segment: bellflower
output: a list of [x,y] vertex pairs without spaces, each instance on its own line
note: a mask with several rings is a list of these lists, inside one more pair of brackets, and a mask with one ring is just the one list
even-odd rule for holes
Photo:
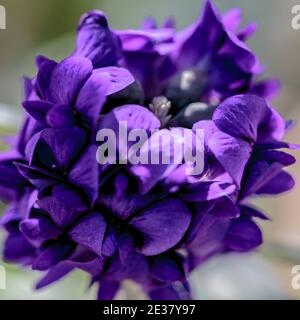
[[[152,19],[147,19],[141,30],[112,31],[103,12],[93,11],[83,15],[78,25],[76,47],[72,54],[59,62],[41,56],[37,58],[37,75],[32,79],[25,79],[25,98],[23,105],[27,115],[24,125],[10,150],[0,156],[0,197],[8,206],[0,222],[8,234],[4,246],[4,257],[8,262],[17,263],[45,273],[37,285],[38,289],[57,281],[75,269],[82,270],[90,275],[92,285],[99,285],[98,299],[114,299],[124,280],[135,281],[151,299],[191,299],[188,281],[189,273],[213,255],[231,252],[246,252],[256,248],[264,242],[262,232],[256,223],[257,219],[268,220],[267,216],[259,209],[251,205],[251,196],[264,195],[277,195],[294,187],[294,179],[283,169],[296,161],[293,157],[280,149],[298,148],[281,140],[289,126],[270,104],[269,97],[278,86],[274,80],[257,81],[257,76],[262,70],[257,57],[244,43],[255,31],[254,23],[239,31],[240,11],[235,9],[222,16],[210,1],[206,1],[202,14],[196,22],[182,31],[176,32],[173,20],[169,19],[162,28],[157,28]],[[123,161],[133,143],[125,144],[125,139],[116,140],[117,162],[102,164],[96,162],[97,150],[108,142],[98,140],[97,132],[103,128],[123,138],[135,130],[143,130],[145,139],[140,142],[142,152],[149,157],[152,151],[161,156],[164,152],[164,145],[155,143],[156,135],[167,133],[173,134],[174,140],[169,152],[170,163],[134,163]],[[183,145],[181,133],[188,133],[196,139],[198,129],[204,132],[203,158],[204,170],[193,175],[187,174],[188,162],[183,156],[180,163],[174,161]],[[193,140],[188,147],[195,152],[199,147]],[[126,132],[120,132],[121,122],[126,122]]]

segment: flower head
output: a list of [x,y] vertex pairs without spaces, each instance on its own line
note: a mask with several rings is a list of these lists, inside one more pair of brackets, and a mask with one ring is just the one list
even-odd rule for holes
[[[259,246],[263,242],[262,233],[255,220],[268,218],[260,210],[252,206],[249,199],[252,195],[276,195],[291,189],[294,184],[293,178],[283,169],[294,163],[295,159],[279,149],[297,147],[281,141],[288,126],[266,99],[276,88],[274,81],[256,82],[256,75],[262,70],[257,58],[244,42],[256,30],[253,24],[239,31],[240,11],[233,10],[222,16],[210,1],[206,1],[201,17],[191,26],[177,33],[172,20],[168,20],[162,28],[157,28],[151,19],[146,21],[142,30],[112,31],[103,12],[93,11],[83,16],[79,24],[76,48],[72,55],[58,63],[40,55],[37,59],[38,72],[34,78],[25,80],[25,99],[23,106],[27,113],[26,121],[10,151],[0,156],[0,197],[9,204],[1,221],[8,234],[4,249],[4,257],[8,261],[25,265],[46,273],[36,286],[41,288],[58,280],[76,268],[83,270],[90,275],[92,284],[100,284],[98,299],[112,299],[125,279],[135,281],[153,299],[191,299],[187,279],[190,272],[213,255],[229,252],[246,252]],[[96,161],[98,147],[105,146],[108,141],[97,141],[97,130],[107,129],[119,138],[113,144],[119,155],[113,158],[119,162],[100,164]],[[165,135],[173,137],[173,145],[167,149],[170,162],[129,162],[124,160],[150,157],[153,153],[161,160],[167,147],[156,138]],[[179,151],[185,149],[203,155],[203,171],[187,174],[190,164]],[[123,137],[142,129],[145,135],[138,143],[141,152],[128,152],[136,145],[134,140],[125,141]],[[203,130],[204,146],[197,145],[198,130]],[[184,149],[184,133],[192,137],[188,146]],[[126,122],[125,132],[119,125]]]

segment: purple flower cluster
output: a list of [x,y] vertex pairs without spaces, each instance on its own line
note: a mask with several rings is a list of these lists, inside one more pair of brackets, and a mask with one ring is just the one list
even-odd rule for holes
[[[83,16],[78,26],[77,43],[74,53],[59,63],[42,56],[37,57],[37,75],[32,79],[25,79],[25,99],[23,106],[27,113],[27,118],[10,151],[2,154],[0,161],[0,196],[8,205],[1,222],[8,234],[4,247],[4,260],[47,272],[36,286],[41,288],[58,280],[77,267],[91,275],[91,284],[100,283],[98,299],[113,299],[124,280],[134,280],[152,299],[190,299],[187,277],[191,271],[213,255],[229,252],[247,252],[262,244],[262,234],[254,220],[267,218],[263,213],[249,204],[250,195],[276,195],[291,189],[294,185],[293,178],[283,169],[296,161],[292,156],[279,150],[296,147],[281,141],[289,125],[270,105],[269,98],[277,89],[277,82],[273,80],[258,81],[257,77],[263,70],[257,58],[244,42],[256,31],[253,23],[240,31],[240,11],[232,10],[222,16],[210,1],[206,1],[202,14],[197,21],[182,31],[176,32],[174,22],[169,18],[161,29],[149,18],[140,30],[112,31],[103,13],[96,10]],[[101,128],[109,128],[116,131],[120,121],[127,121],[128,129],[145,129],[151,140],[151,129],[168,130],[179,128],[193,131],[203,128],[205,137],[205,171],[199,176],[187,176],[185,162],[180,165],[152,164],[99,165],[96,161],[96,133]]]

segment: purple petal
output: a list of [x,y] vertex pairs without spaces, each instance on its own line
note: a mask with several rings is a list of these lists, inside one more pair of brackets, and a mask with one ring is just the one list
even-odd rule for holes
[[240,216],[240,212],[239,208],[235,203],[230,197],[224,197],[220,199],[217,199],[214,203],[212,211],[209,213],[215,215],[221,218],[237,218]]
[[208,146],[209,148],[223,167],[230,175],[234,180],[239,187],[242,178],[243,177],[244,169],[251,155],[252,149],[251,145],[247,142],[238,138],[235,138],[225,133],[219,131],[213,134],[210,138],[208,142]]
[[249,219],[241,218],[232,221],[225,238],[225,244],[229,251],[230,250],[240,252],[245,252],[254,249],[262,243],[262,232],[254,222]]
[[97,69],[93,72],[99,76],[108,80],[108,87],[106,93],[106,95],[111,95],[120,91],[128,87],[132,84],[133,84],[135,80],[133,76],[127,69],[119,67],[105,67],[103,68]]
[[47,99],[49,92],[49,88],[52,75],[53,71],[57,66],[58,65],[55,61],[48,59],[44,57],[40,64],[39,69],[39,71],[37,77],[37,88],[41,95],[44,100],[48,100]]
[[141,214],[133,219],[130,223],[131,226],[142,234],[144,242],[141,251],[145,256],[150,256],[159,254],[175,246],[183,237],[191,221],[191,214],[189,210],[182,201],[175,199],[167,199],[151,206],[141,212]]
[[26,219],[22,221],[21,220],[20,227],[19,225],[20,230],[29,241],[40,244],[45,241],[51,239],[56,239],[61,233],[62,235],[62,230],[55,225],[53,221],[45,216],[41,216],[34,218],[30,219]]
[[[140,150],[140,153],[146,155],[147,159],[150,159],[155,153],[157,156],[158,164],[152,164],[151,162],[147,164],[136,164],[132,165],[127,169],[139,180],[139,188],[141,193],[144,194],[148,193],[158,182],[169,176],[172,171],[178,167],[178,165],[184,163],[184,134],[189,131],[192,133],[189,129],[185,129],[171,128],[170,130],[164,129],[156,132],[143,144]],[[168,147],[168,164],[163,164],[163,155],[167,155],[166,151]],[[164,139],[163,136],[172,138],[168,139]],[[176,152],[181,149],[181,154]],[[165,141],[168,144],[164,145]]]
[[51,268],[47,273],[36,285],[36,289],[38,290],[43,288],[59,280],[63,277],[69,273],[73,270],[73,267],[70,266],[63,263],[61,263]]
[[264,98],[271,98],[278,93],[279,90],[281,86],[280,82],[276,79],[267,79],[262,81],[254,83],[251,89],[251,93],[260,96]]
[[57,104],[68,104],[73,103],[79,92],[81,88],[87,80],[92,73],[92,65],[89,59],[78,57],[69,57],[64,60],[55,67],[52,72],[46,101],[47,100]]
[[219,129],[232,136],[249,141],[255,142],[257,139],[258,131],[258,127],[260,123],[264,120],[268,112],[270,112],[265,101],[261,98],[253,95],[239,95],[227,99],[218,106],[213,116],[213,120]]
[[65,127],[72,126],[76,123],[75,120],[74,113],[72,109],[69,105],[56,105],[48,111],[46,118],[47,124],[48,124],[52,127]]
[[43,101],[24,101],[23,104],[23,106],[28,113],[36,120],[44,124],[47,124],[46,117],[49,110],[54,106],[51,102]]
[[277,195],[288,191],[294,188],[295,184],[295,181],[291,175],[288,172],[282,171],[265,184],[257,191],[255,192],[258,194]]
[[46,170],[38,167],[33,166],[29,166],[21,163],[15,163],[16,166],[20,174],[25,178],[30,181],[33,185],[39,189],[45,188],[52,185],[56,184],[60,179],[59,176],[57,176]]
[[13,163],[15,161],[21,160],[17,154],[5,153],[0,156],[0,197],[4,202],[10,202],[18,199],[20,196],[25,183],[24,179],[17,169]]
[[118,38],[109,28],[107,20],[104,14],[100,11],[93,10],[82,16],[78,27],[77,36],[77,46],[74,55],[85,57],[91,60],[95,68],[113,65],[116,65],[120,57],[120,43]]
[[97,254],[97,255],[102,256],[102,247],[107,225],[102,215],[96,212],[92,212],[77,222],[74,226],[69,233],[70,238],[77,243],[82,245],[86,247]]
[[116,251],[118,247],[118,236],[116,232],[112,227],[108,226],[107,232],[106,232],[102,247],[102,252],[103,256],[107,257],[111,257]]
[[[129,219],[128,218],[157,200],[159,196],[156,194],[152,194],[142,195],[138,193],[132,193],[128,192],[128,182],[127,177],[119,175],[121,176],[117,176],[114,182],[114,187],[113,194],[107,194],[104,192],[102,192],[99,199],[101,203],[105,205],[109,209],[113,215],[115,215],[123,220]],[[127,189],[121,189],[125,187]]]
[[45,129],[33,137],[29,143],[28,143],[26,152],[29,159],[45,166],[51,170],[55,170],[59,169],[65,174],[72,161],[76,158],[86,141],[86,134],[82,129],[75,127],[68,127],[66,128],[49,128]]
[[59,262],[70,253],[73,247],[68,243],[65,244],[61,243],[55,243],[42,251],[35,260],[32,265],[32,268],[35,270],[44,271],[50,268]]
[[228,11],[223,15],[222,20],[227,29],[231,31],[232,32],[236,32],[236,31],[239,27],[242,21],[242,14],[240,9],[232,9]]
[[113,300],[116,294],[120,287],[120,286],[119,282],[101,280],[97,298],[99,300]]
[[176,281],[181,280],[185,278],[185,274],[183,269],[181,257],[175,254],[170,256],[166,255],[161,255],[153,257],[153,260],[151,264],[151,270],[150,268],[153,278],[154,278],[159,281],[166,283],[170,283]]
[[248,206],[241,206],[241,205],[239,206],[241,211],[242,215],[244,215],[249,218],[257,218],[263,220],[270,220],[266,215],[259,210],[255,208],[252,205],[251,207],[247,205]]
[[109,88],[110,75],[106,73],[102,73],[94,70],[92,74],[82,88],[78,96],[75,107],[79,114],[81,119],[88,127],[89,129],[93,129],[98,120],[104,103],[106,98],[107,92]]
[[30,244],[19,230],[11,231],[5,241],[4,246],[3,256],[6,261],[10,262],[26,264],[31,264],[33,259],[35,256],[35,248]]
[[44,210],[50,214],[52,218],[59,227],[64,227],[74,222],[79,216],[83,212],[87,209],[86,205],[82,201],[81,197],[73,191],[69,189],[63,185],[59,185],[54,187],[52,193],[54,194],[51,196],[45,197],[37,201],[40,208]]
[[270,109],[270,113],[269,111],[266,117],[261,124],[258,129],[258,139],[257,143],[261,143],[259,144],[275,141],[273,142],[282,140],[283,137],[286,131],[286,125],[284,120],[281,116],[275,109],[271,108]]
[[253,22],[249,24],[241,30],[239,31],[237,37],[238,35],[239,40],[243,41],[244,42],[248,40],[257,30],[258,27],[256,22]]
[[197,255],[204,258],[210,255],[215,252],[219,251],[223,246],[223,241],[229,225],[231,220],[221,218],[216,215],[218,214],[213,214],[202,212],[197,212],[192,221],[190,229],[186,241],[188,248],[193,250]]
[[91,204],[93,204],[96,199],[98,195],[99,181],[99,166],[96,160],[96,155],[97,147],[94,145],[88,147],[78,160],[76,162],[71,169],[68,176],[68,181],[72,184],[82,189],[88,196]]
[[110,262],[107,267],[107,272],[106,270],[105,278],[111,279],[115,281],[121,281],[131,279],[136,281],[142,283],[148,280],[149,274],[149,265],[147,259],[142,255],[134,252],[129,256],[127,256],[127,259],[122,261],[117,253],[111,258]]
[[291,165],[295,162],[295,158],[290,155],[283,152],[275,151],[266,151],[259,154],[252,162],[247,169],[245,176],[244,186],[243,187],[241,197],[246,197],[257,192],[267,184],[281,172],[282,168]]

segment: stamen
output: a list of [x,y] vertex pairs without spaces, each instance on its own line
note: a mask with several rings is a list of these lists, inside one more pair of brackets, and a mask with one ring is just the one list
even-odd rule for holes
[[167,98],[163,96],[158,96],[160,97],[156,97],[151,101],[153,102],[149,105],[149,109],[157,116],[161,123],[161,127],[165,127],[172,117],[169,113],[171,107],[171,103]]

